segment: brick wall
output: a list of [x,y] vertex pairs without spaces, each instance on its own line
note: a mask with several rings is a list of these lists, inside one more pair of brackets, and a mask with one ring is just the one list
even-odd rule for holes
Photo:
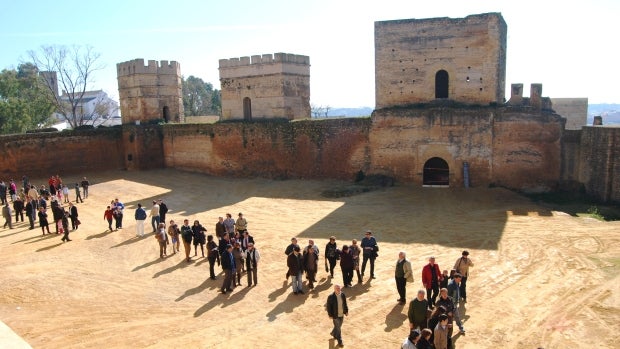
[[580,153],[580,180],[585,186],[586,192],[590,195],[602,201],[609,202],[620,202],[620,127],[590,126],[586,126],[582,129]]

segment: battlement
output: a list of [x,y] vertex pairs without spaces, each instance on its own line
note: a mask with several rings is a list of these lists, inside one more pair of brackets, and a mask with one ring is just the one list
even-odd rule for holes
[[287,63],[293,64],[310,65],[309,56],[284,53],[275,53],[273,54],[254,55],[250,57],[246,56],[237,58],[223,59],[219,59],[219,68],[225,68],[246,66],[262,64]]
[[149,60],[146,66],[143,59],[135,59],[130,61],[119,63],[117,65],[117,76],[124,76],[136,74],[152,74],[175,75],[180,75],[180,64],[175,61],[161,60],[159,63],[155,60]]

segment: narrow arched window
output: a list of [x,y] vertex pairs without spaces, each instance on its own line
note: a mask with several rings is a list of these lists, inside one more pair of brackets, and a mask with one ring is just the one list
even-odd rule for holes
[[449,76],[446,70],[440,70],[436,73],[435,80],[435,98],[448,98],[449,84]]

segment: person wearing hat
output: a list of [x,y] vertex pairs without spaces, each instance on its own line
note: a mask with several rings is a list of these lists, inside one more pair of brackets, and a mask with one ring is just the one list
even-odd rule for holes
[[[469,268],[474,266],[473,261],[469,257],[469,252],[466,250],[464,250],[461,257],[457,259],[454,266],[454,270],[461,275],[460,292],[460,296],[463,300],[464,303],[466,303],[466,296],[467,298],[466,289],[466,283],[467,281]],[[456,299],[455,302],[459,302]]]
[[374,266],[375,260],[377,256],[378,248],[376,240],[372,235],[372,231],[368,230],[365,233],[365,237],[361,241],[361,246],[363,253],[363,258],[361,276],[363,278],[367,263],[370,259],[370,275],[371,279],[375,279],[374,270]]
[[248,223],[246,219],[244,218],[242,213],[240,212],[239,211],[238,218],[235,223],[236,229],[239,233],[240,236],[243,236],[244,232],[247,231],[247,225]]

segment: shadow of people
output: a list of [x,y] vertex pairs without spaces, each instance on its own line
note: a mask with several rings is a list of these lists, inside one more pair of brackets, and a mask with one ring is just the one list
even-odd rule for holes
[[218,293],[215,297],[205,304],[199,308],[194,312],[194,317],[198,317],[208,311],[212,309],[219,304],[221,305],[221,308],[227,307],[237,302],[243,298],[249,289],[248,288],[244,288],[236,292],[235,291],[225,294]]
[[128,245],[135,243],[154,235],[154,233],[145,233],[145,235],[141,237],[139,236],[135,236],[118,244],[111,246],[110,249]]
[[273,292],[268,295],[269,302],[274,302],[278,297],[282,295],[287,291],[288,287],[288,279],[284,281],[283,282],[282,288],[275,289]]
[[36,250],[36,252],[40,252],[52,249],[56,247],[65,244],[61,242],[62,243],[59,243],[45,247],[41,248]]
[[[39,235],[25,239],[11,243],[14,244],[24,241],[28,241],[28,242],[25,242],[25,244],[30,244],[45,240],[55,237],[59,236],[55,234],[48,234],[44,235]],[[29,241],[27,240],[32,240],[34,241]]]
[[[153,277],[154,278],[173,272],[175,270],[185,268],[190,264],[185,260],[183,260],[178,263],[177,264],[162,270],[154,274]],[[162,260],[164,259],[159,258]]]
[[386,326],[384,330],[386,332],[390,332],[395,329],[401,328],[403,324],[407,318],[407,315],[402,312],[406,305],[398,303],[393,308],[386,316],[385,322]]
[[138,271],[138,270],[146,268],[150,266],[161,262],[165,260],[164,259],[158,258],[154,260],[146,263],[142,265],[138,266],[133,269],[132,268],[132,272]]
[[87,240],[103,238],[112,233],[114,231],[107,230],[103,232],[98,234],[92,235],[87,236],[86,239]]
[[304,303],[306,298],[305,295],[296,295],[291,292],[282,302],[277,305],[270,311],[266,315],[269,322],[275,321],[278,315],[284,313],[292,313],[295,308]]
[[176,299],[175,298],[175,302],[178,302],[188,297],[199,293],[206,289],[209,283],[210,279],[206,279],[206,280],[202,282],[199,286],[186,290],[183,294]]

